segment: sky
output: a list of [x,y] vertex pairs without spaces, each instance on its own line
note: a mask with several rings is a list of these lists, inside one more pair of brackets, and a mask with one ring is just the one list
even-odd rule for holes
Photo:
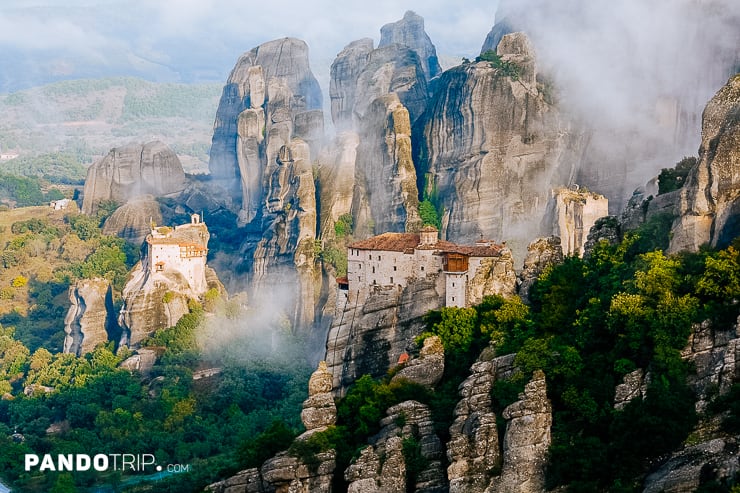
[[493,25],[497,1],[475,0],[457,3],[441,0],[375,0],[371,2],[339,2],[328,0],[299,1],[167,0],[0,0],[0,92],[7,92],[62,78],[98,77],[112,75],[136,75],[152,80],[185,82],[224,81],[240,54],[266,41],[287,36],[297,37],[308,42],[313,71],[324,87],[327,83],[329,66],[336,55],[349,42],[365,36],[378,40],[381,25],[400,19],[406,10],[413,10],[425,18],[427,30],[441,55],[475,57],[478,53],[486,35]]

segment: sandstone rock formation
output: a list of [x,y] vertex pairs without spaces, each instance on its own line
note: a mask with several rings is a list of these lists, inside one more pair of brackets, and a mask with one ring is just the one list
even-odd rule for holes
[[116,321],[110,282],[106,279],[97,278],[93,279],[81,279],[69,288],[69,299],[71,304],[64,321],[65,327],[64,352],[79,356],[92,351],[96,346],[118,337],[118,328]]
[[547,266],[562,263],[563,259],[563,255],[560,238],[555,236],[551,236],[546,238],[538,238],[529,244],[527,256],[524,262],[523,268],[519,276],[520,281],[519,290],[519,296],[526,302],[528,301],[529,291],[539,276]]
[[398,232],[409,231],[417,231],[422,226],[418,211],[418,192],[416,182],[417,178],[411,151],[411,128],[408,109],[401,104],[397,95],[394,93],[375,99],[363,119],[361,133],[362,137],[357,152],[356,173],[356,185],[354,190],[353,205],[356,233],[362,236],[377,233],[392,231]]
[[381,27],[381,38],[379,44],[379,48],[393,44],[397,44],[405,46],[413,50],[418,56],[421,62],[427,81],[436,76],[442,71],[437,58],[436,49],[431,40],[424,30],[424,19],[412,11],[407,11],[402,19],[394,23],[390,23]]
[[623,376],[623,383],[616,386],[615,391],[614,404],[614,408],[618,410],[622,409],[631,401],[636,398],[645,399],[647,394],[647,390],[650,380],[650,374],[645,374],[644,370],[639,368]]
[[111,216],[106,219],[102,229],[103,234],[108,235],[118,236],[133,244],[141,245],[146,237],[151,232],[151,224],[162,224],[162,216],[159,204],[151,195],[140,196],[133,198],[128,202],[115,210]]
[[150,194],[157,196],[165,195],[183,190],[186,185],[185,175],[181,164],[175,153],[162,142],[155,141],[144,144],[131,144],[111,150],[107,156],[91,165],[88,169],[85,181],[82,210],[86,214],[95,214],[101,201],[110,200],[123,204],[130,199],[141,195]]
[[559,188],[552,191],[552,199],[545,221],[549,222],[551,229],[547,233],[561,238],[561,245],[564,255],[575,255],[582,257],[584,253],[584,248],[590,229],[598,219],[608,215],[608,200],[602,195],[587,191]]
[[603,240],[610,245],[614,245],[621,241],[622,235],[622,229],[619,221],[616,216],[606,216],[596,220],[596,221],[589,232],[586,243],[584,245],[584,259],[588,259],[596,245]]
[[333,377],[329,372],[325,361],[321,361],[317,369],[311,376],[309,382],[309,397],[303,404],[303,410],[301,413],[301,419],[305,427],[307,432],[324,429],[328,426],[336,424],[337,412],[332,393],[333,383]]
[[450,464],[447,470],[450,493],[482,493],[500,470],[502,459],[495,414],[492,409],[491,391],[494,381],[510,378],[514,370],[513,363],[515,355],[511,354],[490,360],[477,361],[471,368],[471,374],[460,386],[460,399],[454,411],[455,419],[450,428],[450,439],[447,445],[447,455]]
[[151,230],[147,238],[142,258],[131,272],[122,292],[123,305],[117,318],[122,329],[121,344],[136,347],[146,337],[159,329],[174,326],[181,317],[189,312],[188,300],[201,298],[208,289],[214,288],[221,292],[225,291],[214,272],[206,264],[207,247],[209,236],[208,230],[197,214],[193,216],[192,222],[172,228],[162,227]]
[[[381,420],[382,429],[372,440],[371,445],[363,450],[360,456],[345,472],[345,479],[349,482],[348,493],[402,493],[406,491],[413,491],[423,493],[440,493],[446,490],[445,478],[441,465],[442,445],[435,433],[430,411],[427,406],[416,401],[405,401],[386,410],[387,417]],[[408,447],[418,447],[418,452],[426,461],[426,467],[412,476],[404,459],[404,449]]]
[[524,392],[519,396],[520,400],[507,407],[502,413],[504,418],[508,420],[503,445],[503,462],[501,474],[486,491],[486,493],[539,493],[544,491],[544,474],[548,451],[551,441],[552,409],[547,397],[545,375],[539,370],[534,373],[531,381],[526,384]]
[[717,93],[707,105],[703,113],[702,126],[702,140],[699,152],[699,162],[690,172],[681,193],[680,206],[680,216],[673,225],[670,251],[690,250],[695,251],[700,245],[707,243],[715,247],[725,247],[740,233],[740,176],[737,171],[740,160],[740,75],[735,75]]
[[441,341],[438,336],[432,336],[425,339],[418,358],[414,358],[405,363],[401,369],[393,376],[391,382],[397,382],[403,380],[409,381],[432,388],[440,381],[444,373],[444,349]]
[[507,241],[517,259],[524,257],[524,246],[538,231],[537,225],[545,212],[550,187],[568,182],[572,164],[566,165],[568,152],[573,150],[573,140],[554,107],[546,101],[536,82],[535,54],[526,36],[520,32],[504,36],[498,46],[498,56],[518,67],[519,75],[511,77],[484,61],[462,65],[444,72],[435,86],[435,91],[425,117],[423,150],[419,154],[425,158],[419,165],[426,178],[426,194],[438,196],[445,213],[442,219],[443,237],[457,241],[471,241],[483,236]]
[[438,279],[428,278],[412,282],[401,290],[395,288],[377,289],[359,304],[354,293],[341,292],[332,326],[327,337],[325,359],[334,379],[333,384],[336,394],[341,395],[353,381],[366,373],[378,378],[398,363],[401,354],[409,350],[414,340],[426,327],[421,317],[429,311],[445,305]]
[[[239,224],[246,227],[246,235],[242,246],[244,269],[249,276],[250,298],[259,303],[259,295],[283,302],[283,306],[275,308],[290,314],[295,327],[306,327],[314,321],[314,310],[320,291],[320,275],[314,254],[317,208],[312,164],[323,134],[322,96],[317,82],[309,68],[307,44],[291,37],[263,44],[242,55],[229,76],[217,112],[209,167],[215,182],[231,193],[233,207],[239,216]],[[276,297],[273,289],[277,286],[291,286],[289,292]]]
[[500,256],[483,259],[480,264],[475,270],[468,283],[466,295],[467,305],[475,305],[481,303],[485,296],[496,295],[507,297],[513,296],[516,292],[517,282],[517,277],[514,267],[514,263],[511,252],[508,248],[502,248]]

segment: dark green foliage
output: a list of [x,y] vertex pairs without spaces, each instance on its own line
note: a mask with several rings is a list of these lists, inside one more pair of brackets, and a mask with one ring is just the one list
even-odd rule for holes
[[492,68],[498,69],[499,73],[504,76],[509,77],[514,80],[518,80],[521,76],[522,68],[513,62],[502,60],[500,56],[493,50],[488,50],[476,58],[476,62],[483,61],[490,62]]
[[279,452],[288,449],[296,436],[295,432],[291,429],[282,421],[276,420],[263,432],[253,439],[245,442],[239,446],[238,453],[240,465],[245,468],[260,467],[264,461],[275,455]]
[[419,213],[421,218],[424,225],[430,225],[435,227],[440,230],[441,226],[441,223],[438,212],[435,206],[430,199],[424,199],[419,204]]
[[0,201],[5,202],[12,202],[19,207],[45,205],[51,200],[62,198],[58,190],[53,189],[47,193],[42,190],[42,182],[37,177],[27,177],[17,176],[0,172]]
[[429,462],[422,454],[420,442],[414,436],[410,436],[403,439],[402,444],[402,452],[406,469],[406,491],[410,493],[416,491],[416,484],[418,475],[428,467]]
[[674,168],[663,168],[658,176],[659,195],[677,190],[683,186],[691,168],[695,166],[697,162],[697,158],[692,156],[693,157],[685,157],[676,164]]
[[15,175],[43,179],[51,183],[79,185],[83,184],[87,168],[82,163],[83,161],[88,163],[92,161],[93,152],[89,151],[81,155],[70,152],[56,152],[30,156],[19,157],[4,164],[4,170],[8,173]]
[[335,233],[338,238],[343,238],[352,234],[354,222],[351,214],[344,214],[340,216],[335,224]]

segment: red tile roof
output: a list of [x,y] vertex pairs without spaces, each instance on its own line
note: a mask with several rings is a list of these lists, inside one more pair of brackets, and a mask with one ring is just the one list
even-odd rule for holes
[[444,240],[440,240],[436,243],[432,245],[419,245],[420,241],[419,235],[414,233],[394,233],[388,232],[367,239],[353,242],[348,247],[360,250],[391,251],[413,253],[413,249],[428,250],[437,250],[441,252],[455,252],[474,257],[492,257],[499,256],[503,247],[492,243],[489,245],[479,243],[475,245],[460,245]]

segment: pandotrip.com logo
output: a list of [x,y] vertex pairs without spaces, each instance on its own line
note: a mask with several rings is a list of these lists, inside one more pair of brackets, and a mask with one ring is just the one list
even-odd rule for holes
[[116,453],[114,454],[97,454],[93,455],[85,454],[46,454],[42,455],[32,454],[25,454],[24,468],[26,472],[34,471],[45,472],[57,472],[68,471],[73,472],[96,471],[101,472],[116,471],[137,473],[158,472],[166,471],[172,473],[189,472],[190,464],[168,464],[164,467],[157,463],[156,457],[152,454],[138,454]]

